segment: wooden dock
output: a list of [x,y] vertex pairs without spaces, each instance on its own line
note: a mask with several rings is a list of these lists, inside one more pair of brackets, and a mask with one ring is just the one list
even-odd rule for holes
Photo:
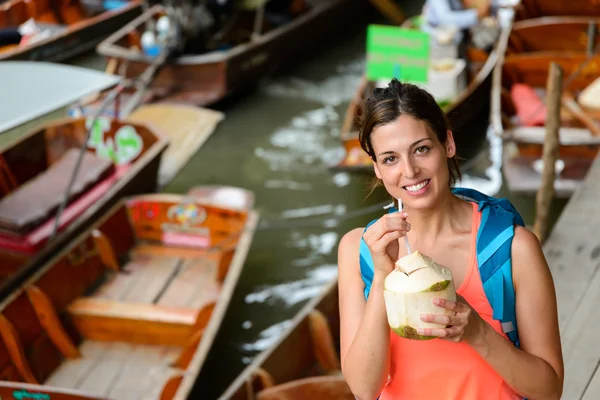
[[559,318],[565,366],[565,381],[563,399],[574,400],[593,400],[600,399],[600,346],[598,342],[600,335],[600,315],[595,307],[600,304],[600,225],[600,155],[595,160],[584,182],[573,195],[555,225],[543,248],[554,278],[558,300]]

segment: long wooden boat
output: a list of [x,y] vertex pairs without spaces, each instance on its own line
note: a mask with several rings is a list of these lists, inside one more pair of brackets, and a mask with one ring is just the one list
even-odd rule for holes
[[542,154],[545,132],[546,108],[545,103],[547,79],[550,63],[555,61],[563,70],[564,83],[562,100],[559,157],[556,167],[555,189],[557,197],[570,197],[580,184],[600,147],[600,110],[587,107],[578,102],[580,94],[600,76],[600,56],[590,56],[587,49],[599,47],[600,37],[592,41],[588,35],[588,26],[600,23],[600,17],[543,17],[514,23],[499,77],[494,83],[493,100],[497,105],[494,109],[495,131],[505,139],[503,159],[503,170],[509,191],[532,195],[536,193],[541,182],[541,174],[543,169]]
[[[186,103],[202,106],[210,105],[254,85],[262,78],[283,67],[292,65],[311,55],[318,47],[327,43],[329,38],[342,31],[331,27],[349,25],[360,20],[370,5],[362,0],[328,0],[318,2],[295,17],[292,21],[277,27],[266,25],[260,34],[252,34],[255,12],[247,11],[241,13],[237,21],[216,45],[217,49],[201,54],[183,54],[162,67],[155,77],[144,98],[143,102],[163,101]],[[140,50],[141,36],[149,22],[153,25],[165,12],[161,5],[156,5],[99,44],[97,51],[111,60],[110,68],[126,78],[137,77],[155,60]],[[86,110],[95,109],[103,101],[101,97],[85,105]],[[132,94],[125,92],[119,98],[119,103],[125,103]]]
[[561,16],[596,16],[600,15],[600,2],[592,0],[519,0],[519,4],[515,8],[515,21],[542,17]]
[[[195,188],[201,196],[164,194],[139,195],[121,200],[88,229],[41,268],[25,283],[0,304],[0,397],[17,399],[16,393],[25,393],[21,398],[106,399],[187,399],[217,333],[244,264],[259,216],[252,208],[254,196],[239,188],[216,187],[208,189]],[[221,190],[238,195],[241,207],[233,208],[216,203]]]
[[59,250],[123,196],[156,191],[157,178],[161,157],[169,142],[155,129],[140,123],[104,118],[99,119],[86,146],[79,172],[74,182],[68,202],[60,218],[56,235],[50,238],[55,229],[56,215],[76,164],[87,133],[88,120],[81,118],[67,118],[41,126],[0,151],[0,276],[0,287],[13,281],[15,275],[34,269]]
[[7,29],[14,29],[28,20],[33,20],[42,31],[44,36],[35,40],[12,45],[0,46],[0,60],[22,60],[58,62],[63,61],[90,50],[113,32],[141,14],[142,10],[140,0],[133,0],[128,2],[116,9],[99,12],[89,9],[82,0],[72,0],[64,2],[56,2],[41,0],[9,0],[0,4],[0,30]]
[[292,400],[309,399],[314,400],[339,399],[355,400],[341,373],[339,354],[340,348],[339,337],[340,331],[338,286],[337,279],[325,286],[320,295],[309,301],[296,316],[288,328],[271,348],[258,355],[252,361],[219,398],[219,400],[244,400],[249,399],[272,400],[281,399]]
[[[480,147],[481,141],[485,139],[485,134],[489,119],[490,96],[492,84],[492,73],[500,55],[503,54],[504,48],[498,45],[505,42],[503,38],[509,34],[502,29],[493,49],[488,53],[476,48],[469,48],[466,55],[467,59],[467,83],[464,90],[453,100],[445,104],[440,104],[450,120],[461,157],[468,158],[476,153]],[[339,163],[332,165],[332,169],[372,172],[372,161],[360,146],[357,119],[361,111],[361,105],[365,98],[371,94],[377,83],[364,77],[348,107],[340,131],[340,138],[344,147],[345,155]],[[412,28],[412,22],[408,19],[402,26]]]

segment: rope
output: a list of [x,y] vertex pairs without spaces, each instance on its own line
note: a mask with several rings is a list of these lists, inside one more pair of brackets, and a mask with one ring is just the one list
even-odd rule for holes
[[138,90],[133,97],[132,101],[128,104],[127,109],[133,109],[142,96],[137,93],[142,93],[150,82],[152,78],[169,57],[170,51],[170,47],[165,46],[165,50],[137,77],[133,79],[125,79],[110,91],[103,101],[100,106],[92,115],[90,125],[82,142],[75,167],[72,172],[66,189],[56,215],[52,232],[47,243],[48,244],[54,239],[58,232],[61,217],[68,202],[72,188],[81,166],[84,154],[87,150],[87,145],[93,129],[96,122],[108,106],[112,104],[120,93],[127,88],[134,86],[138,86]]

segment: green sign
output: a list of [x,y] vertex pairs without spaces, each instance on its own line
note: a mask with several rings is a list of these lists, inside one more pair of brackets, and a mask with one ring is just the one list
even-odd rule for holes
[[[111,130],[111,121],[105,118],[97,118],[94,122],[93,128],[87,144],[90,149],[96,149],[96,155],[101,158],[110,160],[119,165],[127,164],[140,155],[143,149],[143,140],[136,131],[134,127],[127,125],[120,127],[114,136],[114,140],[110,137],[105,140],[104,133]],[[91,117],[86,122],[86,128],[90,129]]]
[[367,32],[367,63],[366,68],[367,78],[371,80],[396,78],[403,81],[419,82],[426,83],[428,79],[429,49],[429,34],[420,30],[401,28],[393,26],[377,25],[369,25]]

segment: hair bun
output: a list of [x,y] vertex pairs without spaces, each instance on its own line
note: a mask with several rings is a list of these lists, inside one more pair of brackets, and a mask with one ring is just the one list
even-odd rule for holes
[[398,97],[402,97],[403,96],[404,86],[397,78],[393,78],[389,83],[388,85],[388,89],[394,94],[398,96]]

